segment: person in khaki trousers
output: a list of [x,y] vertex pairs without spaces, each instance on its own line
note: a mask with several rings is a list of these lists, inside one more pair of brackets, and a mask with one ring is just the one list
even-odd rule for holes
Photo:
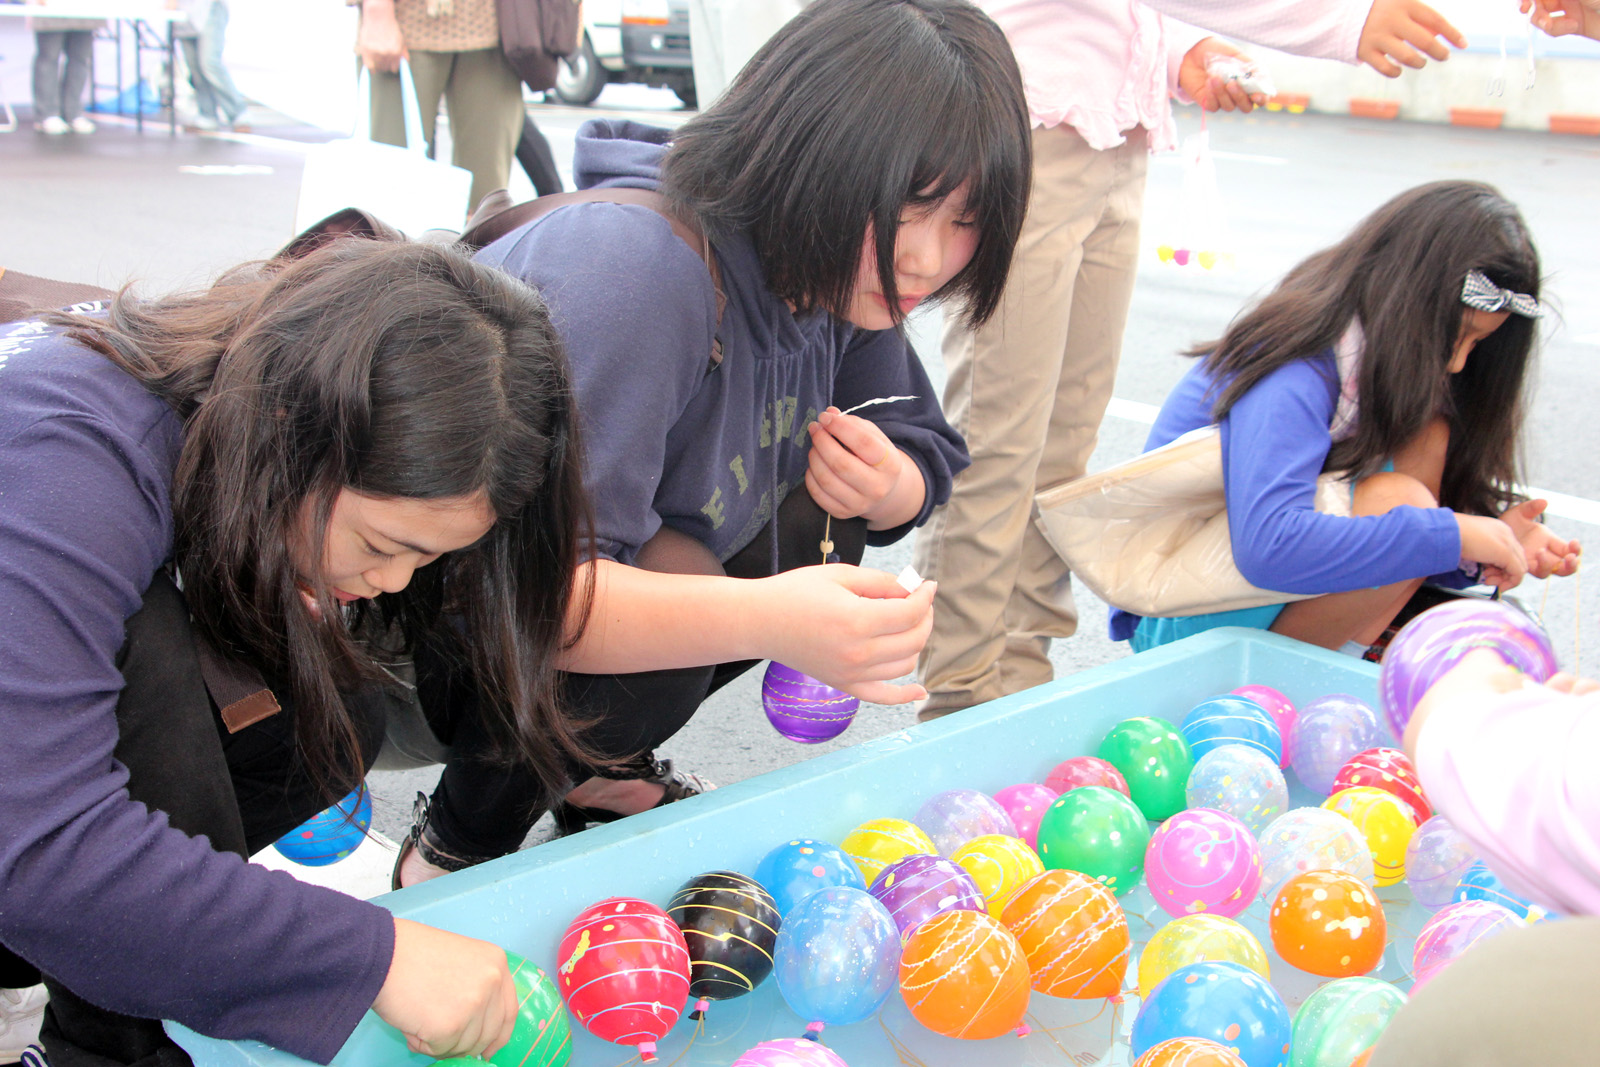
[[405,139],[398,62],[407,57],[415,82],[424,136],[433,150],[440,100],[447,104],[453,148],[452,163],[473,173],[469,211],[487,194],[506,187],[524,119],[520,79],[501,51],[495,0],[360,0],[362,15],[356,49],[364,65],[372,72],[371,129],[374,140],[403,146]]
[[1367,63],[1388,76],[1448,54],[1437,34],[1462,48],[1465,38],[1421,0],[1376,0],[1369,11],[1324,0],[1149,0],[1148,5],[1095,0],[977,0],[1007,34],[1022,69],[1033,121],[1034,170],[1028,212],[999,312],[976,332],[947,317],[943,343],[946,416],[967,441],[973,464],[956,479],[951,502],[931,519],[918,538],[915,566],[941,587],[933,631],[918,662],[918,677],[930,695],[918,708],[924,720],[1051,681],[1050,640],[1072,636],[1078,624],[1069,571],[1033,525],[1035,492],[1083,475],[1112,392],[1138,260],[1139,228],[1148,152],[1176,147],[1169,99],[1180,92],[1205,107],[1249,110],[1253,101],[1238,84],[1208,75],[1208,59],[1238,52],[1184,23],[1163,23],[1160,13],[1305,55]]

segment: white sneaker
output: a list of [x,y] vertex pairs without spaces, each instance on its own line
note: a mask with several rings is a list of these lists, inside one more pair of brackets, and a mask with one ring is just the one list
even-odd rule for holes
[[16,1061],[38,1039],[42,1016],[48,997],[43,984],[21,989],[0,989],[0,1062]]
[[70,126],[72,133],[86,135],[96,132],[96,124],[86,116],[79,116],[71,121]]
[[35,123],[35,129],[50,136],[60,136],[69,133],[71,128],[65,120],[58,116],[51,116],[43,120]]

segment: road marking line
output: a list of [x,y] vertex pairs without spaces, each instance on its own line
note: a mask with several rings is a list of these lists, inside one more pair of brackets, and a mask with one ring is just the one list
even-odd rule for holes
[[[1555,491],[1531,487],[1522,487],[1520,491],[1530,498],[1545,499],[1550,502],[1545,515],[1572,520],[1586,524],[1600,526],[1600,502]],[[1152,425],[1159,411],[1159,406],[1114,397],[1108,405],[1106,415],[1146,425]]]

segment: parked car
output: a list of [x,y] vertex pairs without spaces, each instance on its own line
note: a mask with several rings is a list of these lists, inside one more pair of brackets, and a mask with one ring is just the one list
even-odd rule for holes
[[638,83],[671,88],[689,108],[696,104],[689,33],[688,0],[583,0],[584,29],[577,53],[560,64],[554,94],[563,103],[581,106],[591,104],[610,81]]

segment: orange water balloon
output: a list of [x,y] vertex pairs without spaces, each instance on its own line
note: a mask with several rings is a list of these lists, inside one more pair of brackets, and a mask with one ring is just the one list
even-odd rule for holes
[[1286,962],[1304,971],[1327,977],[1346,977],[1367,974],[1380,963],[1386,942],[1386,915],[1373,889],[1357,877],[1340,871],[1316,870],[1291,878],[1276,896],[1269,917],[1269,928],[1275,949]]
[[1080,999],[1095,999],[1119,994],[1129,963],[1130,937],[1127,919],[1113,892],[1096,879],[1077,871],[1051,870],[1031,880],[1014,894],[1005,908],[1001,920],[1016,937],[1028,961],[1033,988],[1047,995]]
[[1246,1063],[1233,1049],[1210,1040],[1196,1037],[1177,1037],[1162,1042],[1152,1047],[1136,1060],[1133,1067],[1247,1067]]
[[900,967],[900,986],[903,999],[913,1015],[921,1024],[945,1036],[977,1040],[996,1037],[1020,1027],[1027,1009],[1030,990],[1027,960],[1013,935],[997,920],[983,912],[955,910],[938,914],[918,925],[904,944]]

